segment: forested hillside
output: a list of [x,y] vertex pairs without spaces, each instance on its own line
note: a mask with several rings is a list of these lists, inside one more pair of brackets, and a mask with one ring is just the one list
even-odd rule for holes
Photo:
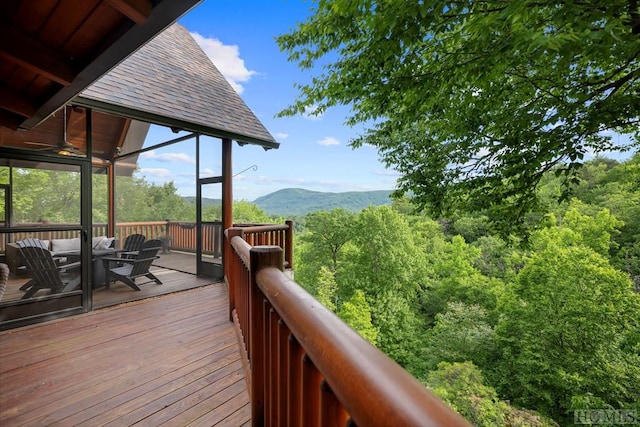
[[547,174],[537,195],[540,208],[528,216],[525,235],[498,235],[487,215],[459,213],[456,217],[434,219],[412,213],[407,199],[390,206],[370,207],[356,214],[343,209],[310,213],[305,218],[306,231],[297,236],[295,280],[369,340],[411,372],[476,426],[571,426],[577,409],[640,409],[640,154],[623,163],[601,158],[587,163],[581,170],[572,198],[560,204],[552,200],[561,190],[561,181],[552,173]]
[[289,188],[280,190],[258,198],[252,202],[258,206],[268,214],[287,216],[291,216],[306,215],[307,213],[322,210],[330,210],[339,207],[349,211],[357,212],[372,205],[374,206],[387,205],[391,204],[390,196],[391,192],[386,190],[378,191],[348,192],[337,193],[319,192],[296,188]]
[[[571,198],[559,204],[556,197],[563,191],[561,179],[551,171],[544,176],[536,196],[538,208],[527,215],[523,235],[504,234],[487,213],[458,212],[454,217],[436,218],[415,214],[409,199],[396,200],[392,205],[368,207],[356,213],[343,208],[310,212],[298,225],[294,252],[295,280],[371,342],[389,355],[477,426],[572,426],[574,410],[583,409],[640,409],[640,153],[623,163],[601,158],[586,163],[580,170]],[[79,175],[67,172],[18,169],[13,173],[15,222],[74,222],[79,216]],[[156,187],[138,178],[117,178],[117,221],[195,220],[195,206],[176,194],[174,183]],[[272,218],[256,205],[241,200],[234,203],[234,221],[260,223],[283,222],[284,218]],[[106,180],[100,176],[94,178],[94,222],[106,222]],[[219,205],[205,208],[205,219],[220,220]],[[0,178],[8,180],[8,169],[2,168]]]

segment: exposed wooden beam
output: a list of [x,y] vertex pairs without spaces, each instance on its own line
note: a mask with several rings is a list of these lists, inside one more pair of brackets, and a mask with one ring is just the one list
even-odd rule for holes
[[145,24],[150,15],[153,7],[151,0],[108,0],[109,3],[117,10],[139,25]]
[[118,150],[120,148],[123,146],[125,138],[126,138],[129,128],[131,124],[131,119],[124,119],[124,122],[120,133],[118,136],[116,143],[112,148],[112,153],[108,153],[113,157],[115,157]]
[[0,108],[7,110],[24,117],[30,117],[34,115],[37,109],[32,102],[19,92],[1,85],[0,86]]
[[76,76],[76,72],[70,61],[60,57],[55,51],[47,47],[38,41],[8,26],[0,26],[0,56],[16,63],[27,69],[40,74],[64,86],[70,85]]
[[11,130],[17,130],[20,125],[22,121],[14,114],[7,111],[0,111],[0,127],[5,127]]

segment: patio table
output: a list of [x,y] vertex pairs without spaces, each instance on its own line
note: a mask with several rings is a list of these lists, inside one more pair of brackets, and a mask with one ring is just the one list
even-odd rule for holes
[[[92,288],[94,289],[100,286],[104,286],[106,276],[104,267],[101,258],[108,256],[112,256],[116,254],[116,250],[112,248],[106,249],[92,249]],[[54,258],[66,258],[67,262],[75,262],[80,261],[81,253],[78,249],[73,251],[66,251],[53,253]]]

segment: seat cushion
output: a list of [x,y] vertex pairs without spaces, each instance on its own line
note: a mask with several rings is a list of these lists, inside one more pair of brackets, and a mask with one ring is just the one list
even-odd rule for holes
[[107,249],[111,247],[115,239],[115,237],[105,237],[97,244],[98,245],[93,247],[96,249]]
[[98,236],[92,238],[92,248],[97,249],[103,249],[100,247],[104,239],[106,239],[106,236]]
[[70,239],[51,239],[51,252],[58,252],[73,251],[80,250],[80,238],[74,238]]

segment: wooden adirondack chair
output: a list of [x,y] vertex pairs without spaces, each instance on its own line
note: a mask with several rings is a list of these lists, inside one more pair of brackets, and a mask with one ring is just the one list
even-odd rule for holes
[[[149,270],[154,260],[160,257],[156,255],[162,246],[162,241],[155,239],[145,241],[135,257],[131,259],[115,258],[106,257],[102,258],[105,270],[106,278],[105,288],[109,289],[111,282],[117,280],[121,281],[137,291],[141,290],[136,282],[136,278],[144,276],[152,280],[144,283],[149,283],[153,281],[158,284],[163,283],[152,273]],[[110,263],[121,263],[124,265],[110,268]]]
[[27,291],[21,299],[26,299],[31,297],[37,292],[42,289],[48,289],[53,293],[69,292],[75,289],[81,282],[80,267],[82,263],[79,262],[61,265],[56,264],[51,252],[47,249],[36,239],[26,239],[19,242],[20,251],[25,261],[25,265],[30,273],[32,278],[28,283],[20,288]]
[[139,234],[132,234],[126,237],[122,250],[118,252],[122,252],[121,257],[128,259],[132,259],[136,257],[137,253],[142,247],[146,239],[145,235]]

